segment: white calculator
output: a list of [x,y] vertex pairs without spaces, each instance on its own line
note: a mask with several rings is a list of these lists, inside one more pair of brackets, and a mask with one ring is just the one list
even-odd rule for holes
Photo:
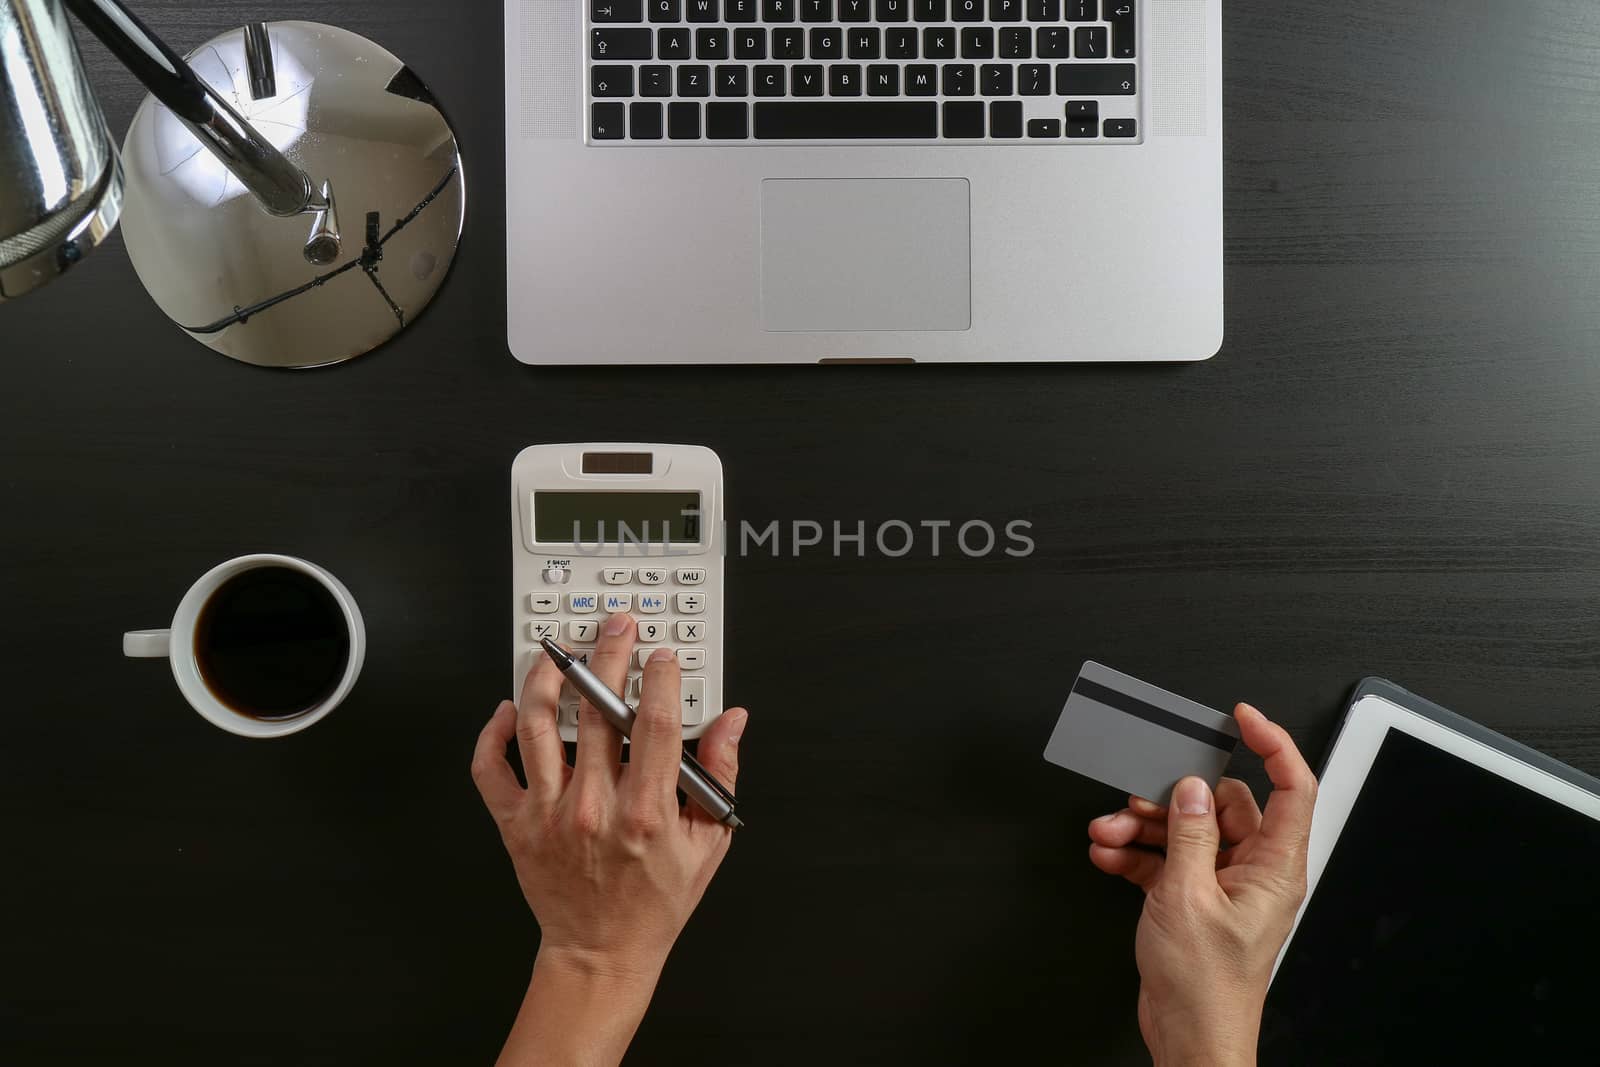
[[[722,465],[716,454],[703,446],[644,444],[531,445],[516,456],[512,469],[514,689],[519,694],[541,637],[557,640],[587,662],[608,615],[627,611],[637,619],[637,640],[624,699],[637,705],[643,664],[658,647],[674,649],[680,667],[684,737],[697,738],[722,711],[724,524]],[[564,740],[575,740],[579,700],[569,686],[563,688],[559,708],[559,729]]]

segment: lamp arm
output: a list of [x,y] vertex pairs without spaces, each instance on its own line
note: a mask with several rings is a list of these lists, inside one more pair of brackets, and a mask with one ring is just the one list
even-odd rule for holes
[[[223,97],[198,77],[189,65],[117,0],[63,0],[64,4],[160,102],[172,111],[272,215],[291,216],[313,208],[314,187],[309,177],[258,132]],[[245,33],[253,92],[271,94],[273,83],[270,42],[262,24]]]

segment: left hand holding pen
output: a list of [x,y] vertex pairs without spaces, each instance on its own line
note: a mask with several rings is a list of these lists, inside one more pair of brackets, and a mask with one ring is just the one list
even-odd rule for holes
[[[621,763],[622,738],[586,700],[580,708],[575,764],[567,765],[555,718],[563,678],[549,658],[540,654],[517,704],[502,702],[480,735],[472,765],[473,779],[497,824],[528,903],[541,927],[541,940],[530,987],[500,1063],[618,1063],[643,1015],[669,951],[728,850],[732,832],[692,805],[680,808],[675,792],[682,750],[679,668],[670,650],[661,650],[647,663],[628,764]],[[732,790],[737,774],[737,747],[749,714],[737,707],[723,714],[700,740],[699,762]],[[636,624],[621,613],[608,618],[589,666],[614,692],[623,691]],[[515,736],[528,785],[523,789],[504,756]]]

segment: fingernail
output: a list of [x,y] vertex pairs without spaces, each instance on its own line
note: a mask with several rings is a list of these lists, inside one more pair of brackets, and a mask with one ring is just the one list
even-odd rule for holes
[[1188,815],[1204,815],[1210,813],[1212,797],[1211,790],[1201,778],[1189,777],[1180,781],[1175,788],[1172,800],[1181,813]]
[[674,658],[674,653],[670,648],[662,647],[655,650],[649,658],[648,662],[655,663],[662,663],[670,661]]
[[729,744],[737,745],[741,738],[748,719],[748,713],[742,710],[737,710],[730,713],[731,731],[728,737]]
[[607,636],[618,636],[625,632],[632,621],[630,615],[626,613],[618,613],[608,617],[603,628],[603,634]]

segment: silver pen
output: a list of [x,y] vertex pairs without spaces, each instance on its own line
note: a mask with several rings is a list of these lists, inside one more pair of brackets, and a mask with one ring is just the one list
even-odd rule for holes
[[[627,704],[569,651],[548,638],[541,638],[541,645],[564,676],[579,694],[590,702],[612,726],[625,736],[630,736],[636,714],[634,709]],[[678,786],[686,795],[719,822],[735,830],[744,825],[735,813],[736,798],[685,749],[681,758]]]

